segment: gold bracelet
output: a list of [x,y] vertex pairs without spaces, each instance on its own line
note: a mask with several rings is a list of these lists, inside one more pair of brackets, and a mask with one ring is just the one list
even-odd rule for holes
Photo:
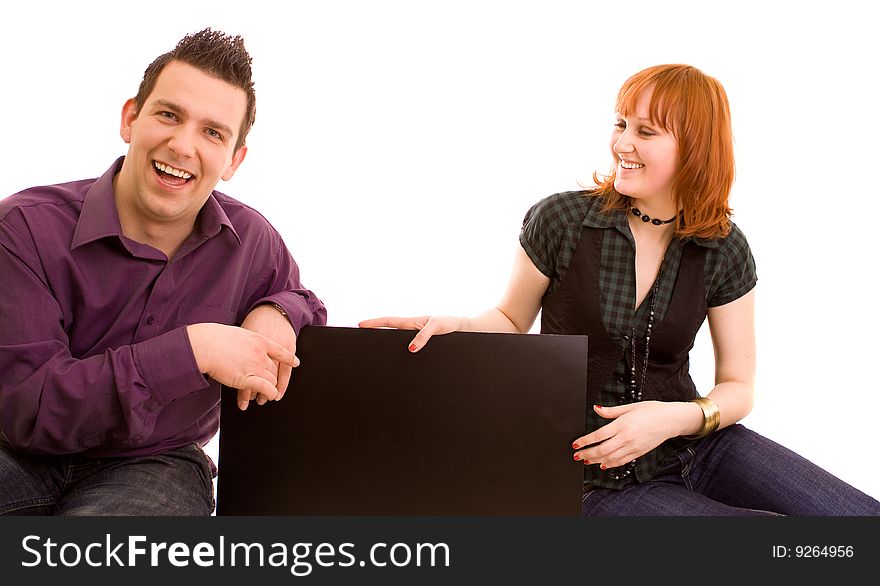
[[709,435],[718,429],[720,422],[720,412],[717,406],[712,400],[707,397],[700,397],[691,401],[698,404],[703,412],[704,420],[701,428],[697,434],[684,436],[685,439],[699,439]]
[[282,316],[287,317],[288,317],[288,315],[284,308],[277,303],[273,302],[271,304],[276,310],[280,312]]

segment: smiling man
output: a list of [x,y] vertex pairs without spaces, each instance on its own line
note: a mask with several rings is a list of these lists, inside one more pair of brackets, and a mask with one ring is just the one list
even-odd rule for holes
[[217,469],[201,449],[218,430],[221,384],[237,389],[240,408],[281,399],[295,365],[296,337],[304,326],[326,323],[326,311],[320,299],[302,286],[297,266],[279,234],[257,211],[213,189],[220,180],[230,180],[246,156],[245,138],[256,117],[250,58],[241,39],[208,29],[184,37],[173,50],[157,58],[147,69],[136,96],[123,104],[120,133],[129,150],[99,178],[32,188],[0,200],[0,454],[0,514],[117,515],[210,515],[214,506],[212,478]]

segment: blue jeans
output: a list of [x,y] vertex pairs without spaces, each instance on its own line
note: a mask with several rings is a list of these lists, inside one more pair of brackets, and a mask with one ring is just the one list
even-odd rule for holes
[[213,512],[214,504],[211,461],[199,446],[193,444],[152,456],[116,458],[91,458],[79,455],[50,456],[26,454],[14,450],[0,432],[0,515],[128,516],[209,516]]
[[851,486],[792,451],[736,423],[690,444],[665,461],[652,479],[617,490],[598,488],[585,491],[582,507],[582,516],[746,516],[769,515],[822,516],[880,516],[880,502]]

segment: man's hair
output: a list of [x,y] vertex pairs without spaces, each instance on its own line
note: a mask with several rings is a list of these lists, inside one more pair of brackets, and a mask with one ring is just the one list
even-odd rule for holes
[[[718,238],[729,233],[731,210],[728,203],[735,172],[730,112],[727,96],[723,87],[716,79],[689,65],[670,64],[650,67],[633,75],[622,86],[617,97],[616,110],[622,115],[629,115],[635,112],[636,104],[643,92],[651,92],[648,114],[651,120],[673,134],[678,142],[680,168],[672,186],[675,203],[682,213],[676,217],[675,234],[681,237]],[[605,211],[628,208],[629,198],[614,189],[615,171],[606,176],[593,175],[598,187],[595,194],[607,197]]]
[[244,90],[247,97],[247,105],[235,147],[236,151],[245,144],[245,139],[255,120],[255,95],[252,78],[252,59],[246,50],[241,36],[232,36],[207,28],[201,31],[187,35],[179,41],[174,49],[156,58],[146,69],[135,99],[136,109],[140,112],[147,98],[152,91],[161,72],[165,66],[173,61],[179,61],[197,68],[206,73]]

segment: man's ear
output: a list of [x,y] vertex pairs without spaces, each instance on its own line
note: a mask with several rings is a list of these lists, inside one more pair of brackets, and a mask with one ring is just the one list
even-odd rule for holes
[[132,125],[137,117],[138,113],[134,98],[127,100],[123,106],[121,116],[120,135],[125,143],[129,144],[131,140],[132,130]]
[[232,160],[221,177],[224,181],[228,181],[233,177],[239,166],[244,160],[247,152],[247,146],[242,145],[233,155]]

